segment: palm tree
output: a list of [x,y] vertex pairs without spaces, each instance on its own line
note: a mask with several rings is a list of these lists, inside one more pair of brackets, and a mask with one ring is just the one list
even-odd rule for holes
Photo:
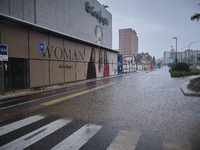
[[[197,20],[197,22],[200,18],[200,14],[199,13],[195,13],[191,18],[191,20]],[[200,3],[198,4],[199,6],[200,4]]]
[[191,17],[191,20],[197,20],[197,22],[200,18],[200,14],[196,13]]

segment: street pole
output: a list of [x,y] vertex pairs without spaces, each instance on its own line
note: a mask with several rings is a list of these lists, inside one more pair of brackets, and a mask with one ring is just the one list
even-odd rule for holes
[[189,45],[189,50],[188,59],[188,63],[189,65],[189,61],[190,49],[191,44],[199,42],[197,41],[193,41],[195,42],[191,42]]
[[2,95],[4,95],[4,61],[2,61]]
[[42,42],[39,44],[39,50],[42,51],[42,63],[43,77],[43,90],[45,90],[45,81],[44,68],[44,51],[46,48],[46,44]]
[[42,51],[42,64],[43,76],[43,90],[45,90],[45,81],[44,68],[44,51]]
[[176,39],[176,56],[175,63],[177,63],[177,37],[173,37],[173,39]]

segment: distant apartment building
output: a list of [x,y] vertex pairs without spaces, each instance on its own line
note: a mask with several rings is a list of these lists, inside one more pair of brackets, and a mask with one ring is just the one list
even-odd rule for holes
[[166,64],[170,63],[170,56],[171,52],[169,51],[165,51],[164,54],[164,64]]
[[[200,50],[190,50],[188,49],[182,52],[177,52],[177,56],[178,62],[184,62],[188,63],[188,62],[192,63],[196,65],[198,63],[199,63],[197,59],[198,56],[199,58]],[[170,63],[170,59],[171,60],[175,61],[176,55],[176,53],[174,49],[170,50],[172,51],[165,51],[164,54],[164,64],[166,64]]]
[[[129,28],[125,29],[120,29],[119,32],[119,51],[121,55],[122,53],[123,57],[126,55],[135,55],[135,57],[138,53],[138,38],[137,34],[135,30],[132,30],[132,28]],[[124,58],[123,59],[124,61]]]
[[189,49],[191,50],[188,49],[182,52],[181,53],[181,57],[180,55],[182,63],[184,60],[184,62],[188,62],[192,63],[196,65],[198,63],[196,62],[200,63],[198,62],[197,57],[199,57],[200,53],[200,50],[193,50]]

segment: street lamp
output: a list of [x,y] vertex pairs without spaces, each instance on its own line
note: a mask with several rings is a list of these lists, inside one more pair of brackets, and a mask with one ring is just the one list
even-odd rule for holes
[[176,56],[175,63],[177,63],[177,37],[173,37],[173,39],[176,39]]
[[193,41],[195,42],[191,42],[189,45],[189,50],[188,59],[188,63],[189,65],[189,61],[190,49],[190,45],[194,43],[197,43],[199,41]]

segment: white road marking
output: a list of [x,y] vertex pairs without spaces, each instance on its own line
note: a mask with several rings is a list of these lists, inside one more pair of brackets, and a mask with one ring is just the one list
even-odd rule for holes
[[0,127],[0,136],[1,136],[8,133],[18,129],[25,126],[40,120],[44,118],[45,117],[38,115],[34,115],[36,116],[32,116],[28,118],[18,121],[15,122],[4,126]]
[[92,124],[87,124],[80,129],[74,133],[57,145],[53,148],[51,149],[54,150],[77,150],[79,149],[91,138],[103,127],[98,125]]
[[0,149],[11,150],[15,149],[16,150],[20,150],[25,148],[40,140],[50,134],[54,132],[64,126],[71,122],[72,121],[61,119],[59,119],[38,129],[30,133],[15,140],[1,147],[0,148]]
[[134,150],[138,142],[140,136],[140,132],[136,131],[120,131],[119,133],[114,140],[110,145],[107,150]]

